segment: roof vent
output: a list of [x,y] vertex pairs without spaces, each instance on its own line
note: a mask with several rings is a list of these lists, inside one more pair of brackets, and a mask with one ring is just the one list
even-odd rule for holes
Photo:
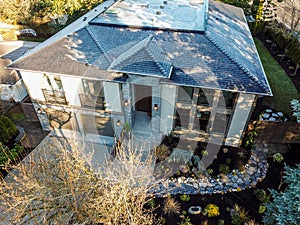
[[107,11],[106,9],[105,14],[112,15],[116,15],[120,12],[119,11],[111,9],[108,10]]
[[157,15],[161,15],[161,11],[159,10],[157,11],[156,12]]
[[131,6],[134,8],[148,8],[149,6],[149,4],[147,3],[135,3]]
[[191,5],[193,5],[204,4],[204,0],[191,0],[189,1]]

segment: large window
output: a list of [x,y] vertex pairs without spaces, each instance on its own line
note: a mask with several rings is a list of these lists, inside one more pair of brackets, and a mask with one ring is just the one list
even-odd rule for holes
[[195,128],[198,128],[199,126],[199,130],[206,132],[208,132],[208,129],[210,117],[211,113],[208,111],[198,111],[196,116],[195,119]]
[[193,89],[195,88],[191,87],[187,87],[183,86],[184,87],[179,87],[178,94],[178,102],[191,102],[193,98]]
[[190,115],[189,117],[190,110],[189,109],[185,109],[177,108],[176,112],[175,123],[175,128],[178,129],[188,129]]
[[230,118],[230,114],[216,113],[213,123],[212,132],[219,133],[220,133],[224,134],[226,131],[228,123]]
[[223,91],[219,99],[218,106],[219,107],[225,107],[231,109],[233,109],[237,95],[238,94],[234,92],[224,91]]
[[79,95],[82,107],[97,109],[103,110],[105,109],[105,105],[104,90],[102,84],[102,82],[95,80],[82,80],[83,88],[83,93]]
[[201,105],[204,106],[211,107],[213,102],[215,91],[213,90],[207,89],[203,89],[199,88],[198,97],[197,105]]
[[114,136],[114,132],[112,124],[111,119],[110,117],[105,117],[90,115],[81,115],[81,118],[83,126],[84,132],[87,134],[94,134],[113,137]]

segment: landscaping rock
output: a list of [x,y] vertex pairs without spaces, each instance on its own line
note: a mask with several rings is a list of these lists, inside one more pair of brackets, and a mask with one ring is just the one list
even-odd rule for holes
[[184,164],[186,164],[191,160],[192,154],[190,151],[184,150],[178,148],[174,148],[171,154],[168,159],[169,164],[170,163],[174,162]]
[[266,113],[265,112],[262,116],[262,118],[267,119],[270,117],[270,114]]
[[271,117],[267,120],[270,121],[276,121],[276,118],[272,117]]

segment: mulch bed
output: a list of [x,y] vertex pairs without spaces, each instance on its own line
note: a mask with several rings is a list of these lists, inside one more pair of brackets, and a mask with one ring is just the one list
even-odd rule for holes
[[[248,212],[248,216],[252,219],[255,219],[260,225],[262,218],[262,214],[259,214],[258,211],[260,203],[254,194],[254,190],[258,188],[268,191],[268,188],[274,189],[278,189],[278,188],[282,181],[282,177],[284,165],[283,163],[277,163],[273,162],[272,158],[268,158],[269,169],[265,178],[261,183],[258,183],[256,188],[244,190],[245,191],[230,193],[223,194],[203,195],[190,195],[190,199],[188,202],[184,202],[179,199],[179,196],[172,196],[180,203],[181,207],[181,211],[183,210],[188,211],[189,206],[200,206],[203,208],[208,204],[214,204],[218,206],[220,210],[220,215],[216,217],[210,218],[201,214],[199,215],[187,215],[190,217],[192,224],[199,225],[203,222],[208,221],[208,225],[214,225],[218,224],[218,220],[221,219],[225,221],[225,224],[231,224],[231,219],[230,214],[227,209],[233,207],[235,203],[244,208]],[[181,221],[178,215],[170,216],[164,215],[163,210],[164,202],[165,198],[156,198],[155,201],[157,209],[156,208],[155,212],[158,216],[162,216],[166,218],[166,225],[172,225],[176,224]],[[287,165],[292,166],[300,162],[300,158],[298,157],[300,152],[300,144],[292,144],[288,153],[284,154],[284,161]],[[282,185],[281,188],[285,188]]]

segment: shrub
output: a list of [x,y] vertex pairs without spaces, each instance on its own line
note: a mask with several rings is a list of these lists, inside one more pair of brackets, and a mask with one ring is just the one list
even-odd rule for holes
[[189,217],[188,216],[186,217],[181,221],[176,224],[180,225],[193,225],[191,222]]
[[295,116],[298,123],[300,123],[300,104],[299,100],[295,99],[293,99],[290,101],[290,105],[293,111],[293,116]]
[[[144,206],[150,199],[149,193],[151,189],[150,181],[153,182],[153,176],[150,172],[154,162],[150,156],[145,158],[151,158],[150,160],[144,159],[144,155],[136,153],[136,149],[127,148],[120,146],[115,157],[121,165],[127,165],[126,169],[116,166],[113,160],[104,160],[101,166],[101,172],[90,164],[82,154],[80,143],[69,140],[52,140],[47,142],[44,148],[32,154],[26,158],[26,162],[18,164],[14,169],[15,172],[7,179],[0,182],[1,221],[5,220],[3,224],[12,224],[22,222],[24,224],[52,224],[135,224],[152,225],[154,221],[153,209],[148,210]],[[132,171],[132,173],[123,172],[128,168],[146,168],[142,171]]]
[[224,225],[225,223],[226,222],[222,219],[219,219],[218,221],[218,225]]
[[11,138],[17,135],[18,131],[15,124],[6,116],[0,115],[0,142],[4,143],[5,144],[9,142]]
[[147,202],[147,206],[151,208],[154,208],[156,205],[154,199],[151,199]]
[[279,163],[281,163],[284,159],[283,155],[280,153],[277,153],[273,154],[273,161]]
[[244,223],[248,220],[248,214],[245,210],[245,209],[240,207],[239,205],[235,204],[230,215],[231,217],[231,223],[234,225],[240,225]]
[[213,169],[207,169],[208,174],[211,174],[209,175],[213,174]]
[[12,114],[11,118],[14,123],[18,123],[24,121],[26,119],[26,115],[25,117],[24,113],[16,113]]
[[225,164],[221,164],[220,166],[219,164],[219,171],[221,174],[225,174],[224,175],[229,173],[230,171],[230,170],[229,166]]
[[204,150],[201,151],[201,155],[203,156],[207,156],[208,155],[208,151],[204,149]]
[[155,150],[155,155],[158,160],[164,160],[169,156],[170,152],[167,146],[165,145],[160,145],[156,147]]
[[259,214],[263,214],[265,212],[266,208],[267,207],[263,204],[260,204],[259,209],[258,210]]
[[186,194],[181,195],[179,196],[180,200],[184,202],[188,202],[190,200],[190,196]]
[[184,210],[180,213],[184,216],[188,215],[187,214],[187,211]]
[[167,197],[164,203],[164,205],[163,210],[164,214],[169,215],[175,215],[180,213],[180,203],[176,201],[176,200],[170,197]]
[[300,164],[297,164],[294,169],[285,165],[284,178],[285,183],[288,185],[283,191],[279,192],[275,190],[270,190],[272,198],[272,201],[266,203],[266,210],[263,219],[264,225],[283,224],[296,225],[300,224],[299,210],[300,206],[299,196],[300,178]]
[[204,210],[204,214],[205,214],[209,217],[214,217],[220,215],[219,208],[217,205],[212,204],[208,204]]
[[260,225],[254,221],[256,220],[249,220],[245,222],[244,225]]
[[24,149],[23,146],[19,145],[20,144],[15,144],[13,149],[12,147],[11,151],[8,147],[4,146],[0,141],[0,167],[1,169],[5,169],[6,166],[13,161],[17,159],[20,154],[21,153],[22,153]]
[[226,163],[229,164],[230,164],[232,160],[230,159],[232,158],[226,158]]
[[158,222],[159,225],[165,225],[166,223],[166,218],[164,217],[159,217]]
[[261,189],[256,189],[254,192],[254,194],[259,201],[263,203],[265,203],[269,201],[270,199],[270,195],[267,194],[265,190]]

